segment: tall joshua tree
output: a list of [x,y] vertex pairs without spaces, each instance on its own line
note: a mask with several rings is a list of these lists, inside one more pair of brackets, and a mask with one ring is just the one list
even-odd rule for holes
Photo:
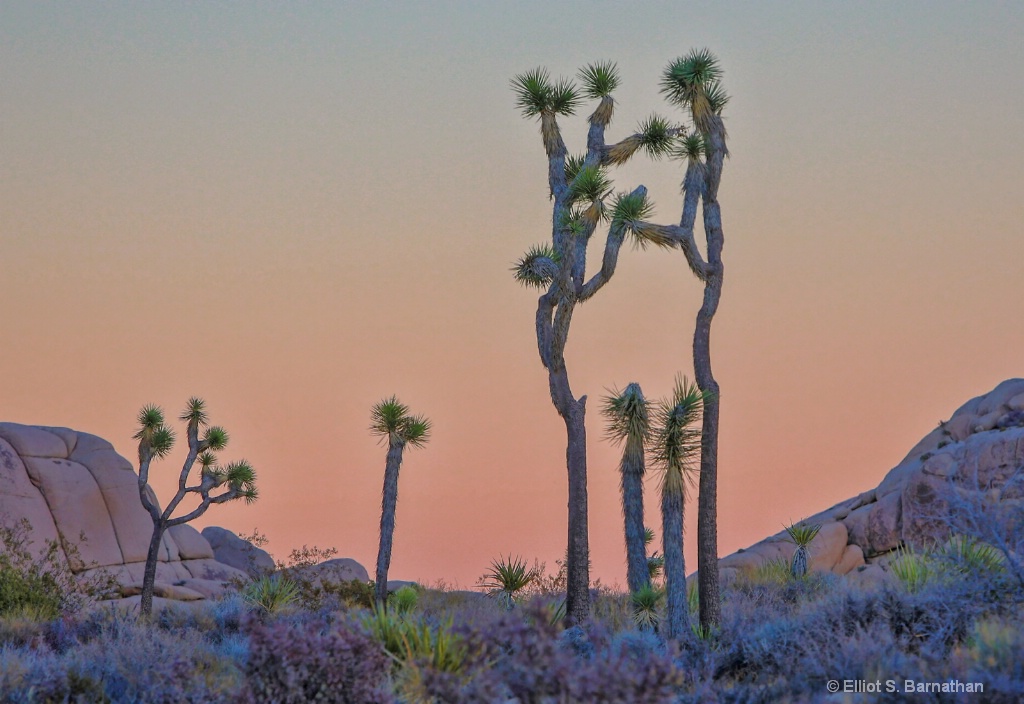
[[378,604],[385,605],[387,596],[387,580],[393,544],[398,493],[398,478],[406,446],[421,447],[430,439],[431,422],[423,416],[411,416],[407,407],[393,396],[374,405],[371,411],[372,420],[370,430],[388,443],[382,498],[379,547],[375,575],[375,597]]
[[692,472],[696,470],[696,461],[701,449],[701,431],[696,426],[700,420],[706,397],[695,385],[683,378],[677,379],[672,398],[659,403],[656,412],[651,448],[652,464],[662,471],[661,498],[663,552],[667,599],[667,635],[670,640],[679,641],[689,626],[689,617],[683,541],[683,524],[687,482],[692,483]]
[[[210,505],[244,499],[248,504],[256,500],[255,471],[244,459],[224,466],[218,465],[215,453],[225,448],[229,439],[226,431],[218,426],[209,427],[204,401],[193,396],[179,419],[187,423],[186,436],[188,444],[188,452],[179,475],[178,490],[162,512],[148,484],[151,461],[168,455],[175,442],[174,431],[165,424],[163,411],[155,405],[145,406],[138,415],[139,429],[133,437],[139,441],[139,491],[142,504],[151,516],[154,526],[146,561],[140,607],[140,614],[148,617],[151,613],[156,570],[162,538],[167,528],[186,523],[204,514]],[[190,512],[177,517],[172,517],[182,500],[191,494],[195,494],[201,503]],[[188,486],[189,476],[197,461],[200,467],[199,484]]]
[[[651,242],[668,246],[673,243],[660,227],[642,222],[651,211],[644,186],[613,196],[607,168],[624,163],[641,148],[654,158],[671,153],[683,129],[670,127],[668,121],[655,115],[640,123],[638,131],[616,144],[606,144],[605,131],[613,116],[615,104],[612,94],[620,82],[615,64],[608,62],[587,65],[579,73],[582,89],[568,79],[551,80],[546,70],[539,68],[515,77],[512,82],[518,106],[526,118],[539,118],[547,163],[547,177],[552,201],[551,242],[532,247],[514,266],[515,278],[523,284],[541,289],[536,312],[536,335],[540,359],[547,372],[552,403],[565,424],[567,436],[568,525],[566,624],[578,624],[588,617],[590,608],[586,436],[585,421],[587,395],[574,396],[564,357],[572,317],[577,305],[589,300],[613,277],[624,238],[630,234],[641,247]],[[570,156],[561,135],[557,117],[573,115],[583,97],[599,101],[590,117],[586,149],[582,155]],[[586,251],[599,225],[608,222],[601,268],[589,278],[586,274]]]
[[[721,618],[717,534],[717,470],[720,388],[712,373],[710,345],[711,325],[719,304],[723,281],[722,253],[724,241],[718,191],[727,150],[725,130],[721,114],[729,98],[720,81],[722,73],[717,58],[707,49],[693,51],[671,62],[663,72],[662,91],[669,101],[689,111],[695,131],[683,141],[681,151],[688,163],[684,184],[684,208],[680,228],[684,236],[679,241],[691,270],[704,285],[703,303],[697,314],[693,340],[693,359],[696,383],[705,396],[703,411],[698,509],[698,580],[701,628],[707,630],[718,624]],[[701,198],[707,258],[703,259],[694,243],[693,232],[697,196]]]
[[603,411],[607,419],[607,434],[613,442],[624,445],[622,459],[620,463],[622,503],[627,560],[627,582],[630,592],[635,594],[650,583],[650,571],[646,551],[646,532],[644,524],[643,485],[645,470],[645,444],[648,439],[650,428],[648,405],[638,384],[632,382],[621,392],[616,391],[605,399]]

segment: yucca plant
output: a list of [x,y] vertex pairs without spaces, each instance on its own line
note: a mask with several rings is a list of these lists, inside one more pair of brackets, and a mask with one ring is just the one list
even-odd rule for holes
[[644,526],[643,481],[645,473],[645,447],[650,431],[650,422],[647,402],[638,383],[631,383],[621,392],[616,390],[604,398],[603,412],[607,420],[607,436],[613,443],[624,446],[620,464],[621,494],[627,562],[627,584],[630,592],[635,593],[650,583],[650,568],[646,553],[646,530]]
[[526,562],[520,557],[513,558],[510,554],[508,557],[500,557],[493,560],[490,567],[483,577],[481,585],[488,590],[488,594],[496,598],[504,605],[507,610],[514,608],[518,595],[534,581],[536,574],[532,569],[528,568]]
[[400,615],[408,614],[415,610],[419,601],[419,591],[414,587],[409,585],[405,585],[393,592],[388,597],[388,608]]
[[630,595],[633,619],[639,629],[657,631],[660,621],[659,608],[665,592],[650,585],[646,584]]
[[656,551],[650,553],[646,552],[654,540],[654,532],[651,528],[644,527],[644,549],[647,556],[646,561],[648,577],[648,581],[652,582],[660,576],[664,567],[664,557]]
[[[153,589],[161,542],[168,527],[184,524],[204,514],[210,506],[241,499],[248,503],[255,501],[258,495],[255,472],[251,465],[243,459],[223,466],[218,463],[215,453],[224,449],[229,439],[227,432],[219,426],[209,426],[205,402],[197,397],[191,397],[179,419],[185,423],[188,452],[179,475],[178,490],[162,512],[148,483],[151,462],[169,455],[175,441],[175,433],[165,423],[163,411],[155,405],[147,405],[138,414],[139,427],[133,438],[139,441],[138,451],[139,461],[138,485],[141,502],[153,521],[154,527],[146,560],[140,604],[140,615],[147,618],[152,612]],[[185,515],[173,516],[181,501],[190,495],[199,500],[199,505]],[[198,461],[200,468],[199,483],[188,485],[191,472]]]
[[388,444],[382,495],[382,507],[378,553],[375,576],[375,600],[383,607],[387,597],[387,582],[393,544],[398,494],[399,473],[406,446],[423,447],[430,438],[432,424],[426,417],[411,415],[407,406],[398,401],[395,395],[374,405],[371,410],[371,432]]
[[657,404],[650,447],[651,464],[662,472],[661,488],[662,536],[667,599],[667,638],[678,642],[686,631],[689,621],[683,540],[684,510],[687,484],[692,482],[692,474],[696,472],[701,434],[698,427],[706,395],[684,377],[677,377],[672,397]]
[[965,575],[970,574],[1004,572],[1006,568],[1005,559],[1002,553],[992,546],[969,536],[961,535],[953,535],[942,548],[939,553],[952,567],[955,571]]
[[299,585],[284,575],[277,574],[273,575],[264,575],[246,585],[242,591],[242,598],[249,604],[264,614],[274,615],[295,607],[299,600]]
[[790,569],[791,575],[795,578],[801,578],[807,575],[808,569],[808,547],[821,529],[821,524],[810,525],[799,523],[785,526],[785,530],[790,540],[797,546],[792,558]]
[[902,584],[908,592],[914,593],[918,591],[934,576],[934,572],[932,556],[926,552],[917,552],[912,545],[907,544],[896,548],[896,557],[890,564],[890,570]]

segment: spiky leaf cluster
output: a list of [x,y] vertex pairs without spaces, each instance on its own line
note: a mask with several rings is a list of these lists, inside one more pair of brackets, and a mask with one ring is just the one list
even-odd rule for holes
[[694,123],[699,130],[706,132],[711,115],[721,114],[729,98],[720,82],[722,72],[717,59],[707,48],[692,51],[688,54],[672,61],[664,70],[661,83],[661,91],[669,101],[681,107],[689,107]]
[[799,548],[807,548],[821,529],[821,524],[810,525],[799,523],[784,527],[785,530],[792,542]]
[[698,132],[693,132],[682,136],[676,140],[672,153],[673,157],[684,159],[691,162],[700,162],[706,154],[706,145],[703,136]]
[[516,97],[516,106],[522,113],[524,117],[535,117],[546,113],[551,114],[572,115],[579,103],[580,99],[578,90],[572,80],[561,78],[556,82],[552,81],[546,69],[537,68],[514,77],[510,82]]
[[651,158],[657,159],[671,153],[675,138],[675,133],[667,119],[657,115],[652,115],[639,124],[638,131],[641,146]]
[[628,438],[637,438],[645,441],[648,437],[650,429],[650,420],[647,401],[643,396],[639,386],[635,384],[629,384],[624,391],[613,390],[611,394],[605,397],[602,412],[606,419],[606,431],[610,440],[619,445]]
[[532,246],[523,257],[518,260],[512,268],[515,280],[529,287],[545,288],[550,285],[558,271],[559,256],[551,246],[546,244]]
[[672,397],[657,404],[653,424],[654,428],[648,450],[653,465],[664,471],[663,490],[673,492],[683,492],[683,479],[691,479],[696,470],[700,452],[701,430],[699,426],[706,396],[696,385],[681,376],[676,382]]
[[647,584],[629,596],[635,624],[642,630],[655,630],[659,623],[659,607],[664,595],[664,591]]
[[220,451],[225,448],[229,440],[229,436],[227,432],[223,427],[218,426],[214,426],[207,429],[202,442],[203,448],[215,451]]
[[569,184],[569,190],[570,200],[574,203],[589,203],[600,202],[609,195],[612,189],[612,183],[603,169],[597,165],[591,165],[580,168],[574,178]]
[[208,423],[208,417],[206,412],[205,401],[198,397],[191,397],[186,404],[186,408],[179,417],[179,420],[204,426]]
[[607,97],[616,90],[620,83],[617,65],[611,61],[591,63],[580,69],[578,76],[583,85],[582,92],[588,98],[595,99]]
[[256,487],[256,474],[252,466],[246,460],[240,460],[229,464],[223,469],[224,477],[223,483],[239,498],[243,498],[247,503],[251,503],[258,498],[258,491]]
[[174,431],[166,425],[162,409],[155,405],[146,405],[140,411],[137,419],[139,428],[133,437],[139,441],[140,455],[147,450],[153,457],[161,458],[167,455],[173,447],[175,440]]
[[633,193],[617,195],[611,211],[611,219],[613,223],[619,223],[624,226],[631,237],[634,246],[644,250],[649,244],[669,248],[675,246],[676,242],[671,233],[671,228],[646,222],[653,212],[653,205],[644,193]]
[[371,432],[379,436],[383,439],[392,439],[417,447],[424,446],[430,437],[431,425],[429,420],[423,416],[411,416],[407,406],[398,401],[396,395],[376,403],[371,410]]
[[585,160],[585,155],[582,154],[578,155],[570,155],[566,157],[564,169],[565,177],[567,183],[572,183],[583,168]]

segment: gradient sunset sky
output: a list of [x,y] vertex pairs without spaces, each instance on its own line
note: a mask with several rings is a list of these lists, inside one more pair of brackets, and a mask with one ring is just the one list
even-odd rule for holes
[[[566,485],[563,425],[551,405],[532,330],[537,295],[516,285],[509,270],[516,257],[551,234],[544,156],[537,125],[517,113],[508,79],[539,64],[568,77],[590,60],[615,59],[624,80],[609,138],[620,139],[651,111],[682,118],[658,96],[659,72],[676,56],[705,45],[719,56],[732,100],[725,111],[731,151],[722,182],[726,279],[713,334],[713,363],[722,387],[719,548],[724,555],[876,484],[914,444],[963,402],[1024,371],[1024,4],[884,2],[689,3],[675,2],[162,3],[4,2],[0,5],[0,420],[71,427],[105,437],[131,459],[137,409],[154,402],[176,415],[193,393],[207,399],[213,420],[233,434],[223,460],[246,457],[258,470],[261,499],[254,505],[215,506],[197,523],[265,533],[277,558],[301,544],[335,547],[370,568],[375,560],[385,451],[368,432],[370,406],[392,393],[435,422],[429,446],[408,451],[401,475],[392,577],[474,585],[492,558],[509,553],[553,564],[565,551]],[[676,372],[692,375],[691,336],[702,290],[679,252],[624,250],[614,280],[575,314],[567,355],[575,393],[588,393],[592,573],[606,583],[625,583],[616,450],[604,440],[599,397],[636,380],[651,398],[668,393]],[[662,223],[679,219],[681,165],[638,158],[612,175],[621,190],[647,185]],[[170,495],[182,452],[154,468],[158,495]],[[563,124],[571,151],[581,151],[589,105]],[[647,522],[657,527],[656,477],[649,478]],[[695,521],[687,520],[686,563],[695,568]]]

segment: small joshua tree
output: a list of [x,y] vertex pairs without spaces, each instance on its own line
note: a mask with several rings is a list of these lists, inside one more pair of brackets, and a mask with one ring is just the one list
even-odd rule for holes
[[[162,512],[148,484],[151,461],[168,455],[175,442],[174,431],[165,424],[163,411],[155,405],[145,406],[138,415],[139,429],[133,437],[139,441],[139,491],[142,504],[153,520],[154,528],[147,556],[141,597],[140,614],[147,617],[151,614],[153,591],[162,536],[169,527],[186,523],[204,514],[210,505],[244,499],[248,504],[256,500],[255,471],[244,459],[221,467],[214,453],[221,450],[228,444],[228,433],[219,426],[209,427],[204,400],[192,396],[179,419],[187,424],[188,453],[179,475],[178,490]],[[176,517],[172,517],[182,500],[193,493],[200,501],[199,505],[189,513]],[[189,476],[197,461],[200,466],[199,484],[188,486]]]
[[791,563],[790,572],[794,578],[801,578],[807,575],[808,569],[808,547],[819,532],[822,526],[818,524],[813,525],[799,524],[794,524],[784,528],[787,534],[796,547]]
[[692,481],[700,451],[701,432],[697,425],[700,421],[706,395],[693,384],[682,378],[677,380],[673,395],[669,400],[660,402],[656,410],[651,450],[652,464],[663,472],[661,489],[662,499],[662,533],[666,592],[667,596],[667,638],[679,642],[689,627],[689,609],[683,546],[683,527],[686,481]]
[[374,405],[371,411],[371,432],[388,441],[388,446],[382,495],[382,510],[380,526],[380,535],[375,577],[375,599],[380,608],[385,608],[387,597],[387,582],[393,544],[398,494],[398,478],[406,446],[421,447],[430,439],[431,422],[423,416],[411,416],[407,407],[393,396]]
[[638,383],[630,383],[623,392],[614,391],[612,395],[605,398],[603,412],[607,420],[607,435],[615,444],[624,444],[622,459],[620,463],[622,504],[627,561],[627,582],[630,593],[635,593],[644,587],[650,585],[650,572],[646,549],[647,542],[644,524],[643,485],[645,470],[645,459],[644,446],[648,439],[650,426],[647,402]]

